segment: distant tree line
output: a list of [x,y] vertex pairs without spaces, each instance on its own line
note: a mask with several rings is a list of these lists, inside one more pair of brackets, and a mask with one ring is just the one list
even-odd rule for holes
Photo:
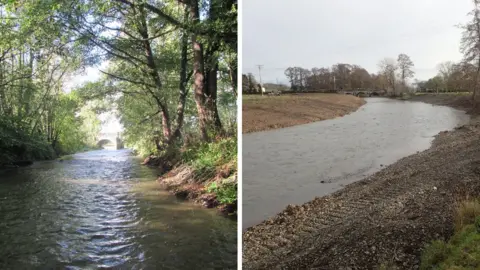
[[353,64],[341,63],[336,64],[331,67],[313,68],[311,70],[300,67],[290,67],[285,70],[285,74],[290,83],[291,90],[296,91],[300,91],[313,90],[326,92],[344,90],[363,89],[386,90],[394,94],[398,94],[404,91],[408,90],[408,79],[413,77],[414,73],[412,69],[414,65],[409,56],[405,54],[400,54],[397,59],[386,58],[379,62],[379,73],[370,73],[364,68],[358,65]]
[[475,86],[475,79],[477,70],[474,64],[467,63],[463,62],[455,63],[451,61],[440,63],[437,67],[438,73],[437,75],[427,80],[423,81],[416,81],[415,84],[418,90],[424,92],[468,92],[473,90]]
[[242,89],[243,93],[248,94],[261,93],[261,85],[256,81],[255,76],[251,73],[247,73],[249,74],[242,74]]
[[[415,75],[413,70],[414,64],[408,55],[404,54],[400,54],[397,59],[389,58],[385,58],[378,63],[378,73],[370,73],[364,68],[358,65],[342,63],[335,64],[331,67],[314,68],[310,69],[299,67],[290,67],[285,70],[285,74],[291,85],[289,86],[279,84],[267,83],[263,84],[263,87],[269,90],[294,91],[310,91],[331,92],[360,89],[385,90],[391,95],[401,95],[402,93],[415,90],[427,92],[472,91],[475,87],[475,82],[477,74],[477,65],[464,61],[456,63],[449,61],[441,63],[437,66],[438,74],[432,78],[422,81],[416,80],[409,82]],[[250,94],[257,93],[261,93],[261,87],[252,73],[242,75],[243,93]]]
[[[370,73],[360,66],[343,63],[339,63],[329,67],[307,69],[300,67],[290,67],[285,70],[285,74],[290,83],[290,89],[294,91],[304,91],[308,90],[321,91],[331,91],[361,89],[384,89],[392,95],[399,95],[404,92],[413,90],[413,86],[422,91],[446,92],[451,91],[464,91],[473,92],[472,97],[473,101],[480,101],[480,26],[480,0],[472,0],[474,7],[468,15],[470,19],[467,23],[459,26],[463,31],[460,43],[460,50],[463,55],[463,59],[457,63],[449,61],[438,64],[438,75],[425,81],[416,81],[410,84],[408,80],[414,77],[414,63],[407,54],[399,54],[397,59],[385,58],[378,63],[379,73]],[[243,92],[255,92],[258,87],[253,74],[243,75]]]
[[[290,83],[291,90],[295,91],[316,90],[341,90],[361,88],[370,88],[374,86],[376,77],[374,74],[371,74],[365,69],[360,66],[342,63],[334,65],[330,68],[327,67],[307,69],[300,67],[290,67],[285,70],[285,74]],[[378,87],[382,87],[381,83],[377,83]]]

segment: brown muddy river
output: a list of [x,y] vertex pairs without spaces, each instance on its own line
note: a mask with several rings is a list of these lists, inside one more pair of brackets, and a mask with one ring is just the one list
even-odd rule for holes
[[0,269],[223,269],[237,269],[237,222],[218,215],[215,210],[209,210],[177,199],[161,189],[155,181],[157,171],[140,165],[140,161],[132,156],[128,150],[99,150],[74,155],[73,160],[38,162],[29,167],[0,172]]
[[276,130],[247,134],[243,134],[243,229],[253,226],[283,210],[289,204],[302,204],[315,198],[332,193],[351,183],[361,179],[404,157],[429,148],[434,136],[441,131],[449,130],[468,121],[469,117],[464,112],[443,106],[436,106],[419,102],[400,101],[383,98],[366,98],[367,103],[357,111],[344,117]]

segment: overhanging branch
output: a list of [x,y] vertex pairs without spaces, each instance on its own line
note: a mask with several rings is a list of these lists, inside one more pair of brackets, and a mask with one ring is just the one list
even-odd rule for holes
[[139,81],[134,81],[136,80],[129,79],[116,75],[100,70],[98,70],[102,73],[108,76],[110,76],[114,78],[119,80],[128,82],[134,84],[146,86],[151,87],[155,87],[154,85]]

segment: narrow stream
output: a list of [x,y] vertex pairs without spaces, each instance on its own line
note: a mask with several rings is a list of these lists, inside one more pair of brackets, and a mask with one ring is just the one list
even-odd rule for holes
[[221,216],[215,212],[177,199],[161,189],[156,181],[157,171],[140,165],[140,161],[132,156],[129,150],[99,150],[74,155],[72,160],[36,162],[33,166],[0,172],[0,269],[205,269],[236,269],[237,251],[237,223]]
[[315,198],[332,193],[351,183],[361,179],[404,157],[429,148],[434,136],[441,131],[449,130],[468,121],[469,117],[464,112],[443,106],[436,106],[419,102],[410,102],[381,98],[366,98],[367,103],[357,111],[344,117],[276,130],[247,134],[243,134],[243,229],[253,226],[283,210],[289,204],[302,204]]

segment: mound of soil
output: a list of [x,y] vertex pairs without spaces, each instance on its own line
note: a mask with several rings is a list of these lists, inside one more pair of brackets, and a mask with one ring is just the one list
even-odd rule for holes
[[311,93],[307,94],[297,94],[277,96],[246,96],[243,100],[243,124],[242,122],[243,133],[247,133],[273,129],[309,123],[333,118],[346,115],[356,110],[366,102],[362,99],[351,95],[336,94]]

